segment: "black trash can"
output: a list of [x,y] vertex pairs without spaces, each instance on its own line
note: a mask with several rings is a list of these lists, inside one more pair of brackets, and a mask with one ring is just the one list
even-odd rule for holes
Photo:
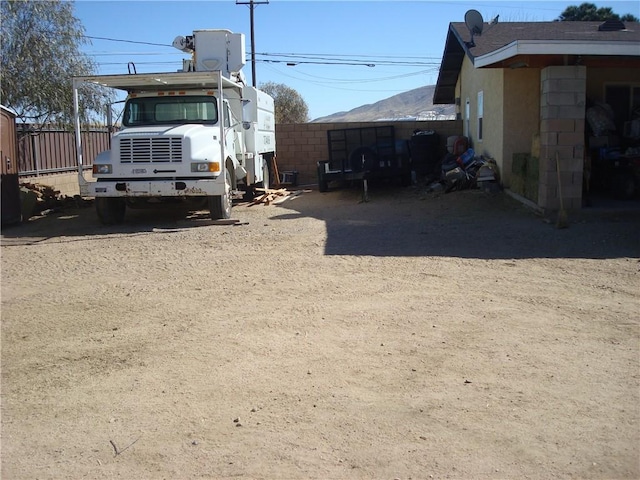
[[411,162],[412,169],[418,175],[427,176],[425,175],[439,174],[439,167],[440,157],[438,152],[439,148],[439,135],[434,131],[419,131],[414,133],[410,140]]

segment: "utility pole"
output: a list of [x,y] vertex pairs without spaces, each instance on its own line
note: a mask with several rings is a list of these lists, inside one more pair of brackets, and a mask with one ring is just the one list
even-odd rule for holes
[[255,53],[254,21],[254,9],[256,5],[263,4],[268,4],[270,0],[236,0],[236,5],[248,5],[250,9],[250,25],[251,47],[252,80],[253,87],[257,87],[256,80]]

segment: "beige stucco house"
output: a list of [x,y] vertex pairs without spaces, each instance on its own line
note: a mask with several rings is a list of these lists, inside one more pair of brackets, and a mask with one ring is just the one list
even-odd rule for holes
[[455,103],[465,131],[477,155],[484,155],[495,159],[499,167],[503,186],[544,209],[557,209],[560,205],[556,164],[556,154],[560,164],[562,193],[565,209],[582,208],[585,172],[589,172],[590,158],[593,149],[617,138],[592,138],[586,113],[588,106],[600,102],[608,103],[615,112],[619,136],[635,110],[640,109],[640,22],[530,22],[484,23],[473,36],[465,23],[450,23],[439,75],[434,95],[434,103],[443,104]]

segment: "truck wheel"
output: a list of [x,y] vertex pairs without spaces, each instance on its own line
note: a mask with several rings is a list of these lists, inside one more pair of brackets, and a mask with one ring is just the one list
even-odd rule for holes
[[126,203],[123,198],[103,197],[96,197],[95,202],[97,215],[101,223],[105,225],[121,224],[124,220],[126,207]]
[[225,192],[223,195],[211,196],[209,198],[209,202],[210,218],[215,220],[220,219],[229,219],[231,216],[232,201],[231,192],[231,179],[229,171],[227,169],[225,176]]

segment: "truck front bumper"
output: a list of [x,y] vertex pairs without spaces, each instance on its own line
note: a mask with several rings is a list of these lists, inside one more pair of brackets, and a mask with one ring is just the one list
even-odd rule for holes
[[197,180],[156,180],[116,181],[101,181],[88,183],[88,192],[89,196],[100,197],[171,197],[223,195],[225,192],[225,182],[214,179],[199,179]]

